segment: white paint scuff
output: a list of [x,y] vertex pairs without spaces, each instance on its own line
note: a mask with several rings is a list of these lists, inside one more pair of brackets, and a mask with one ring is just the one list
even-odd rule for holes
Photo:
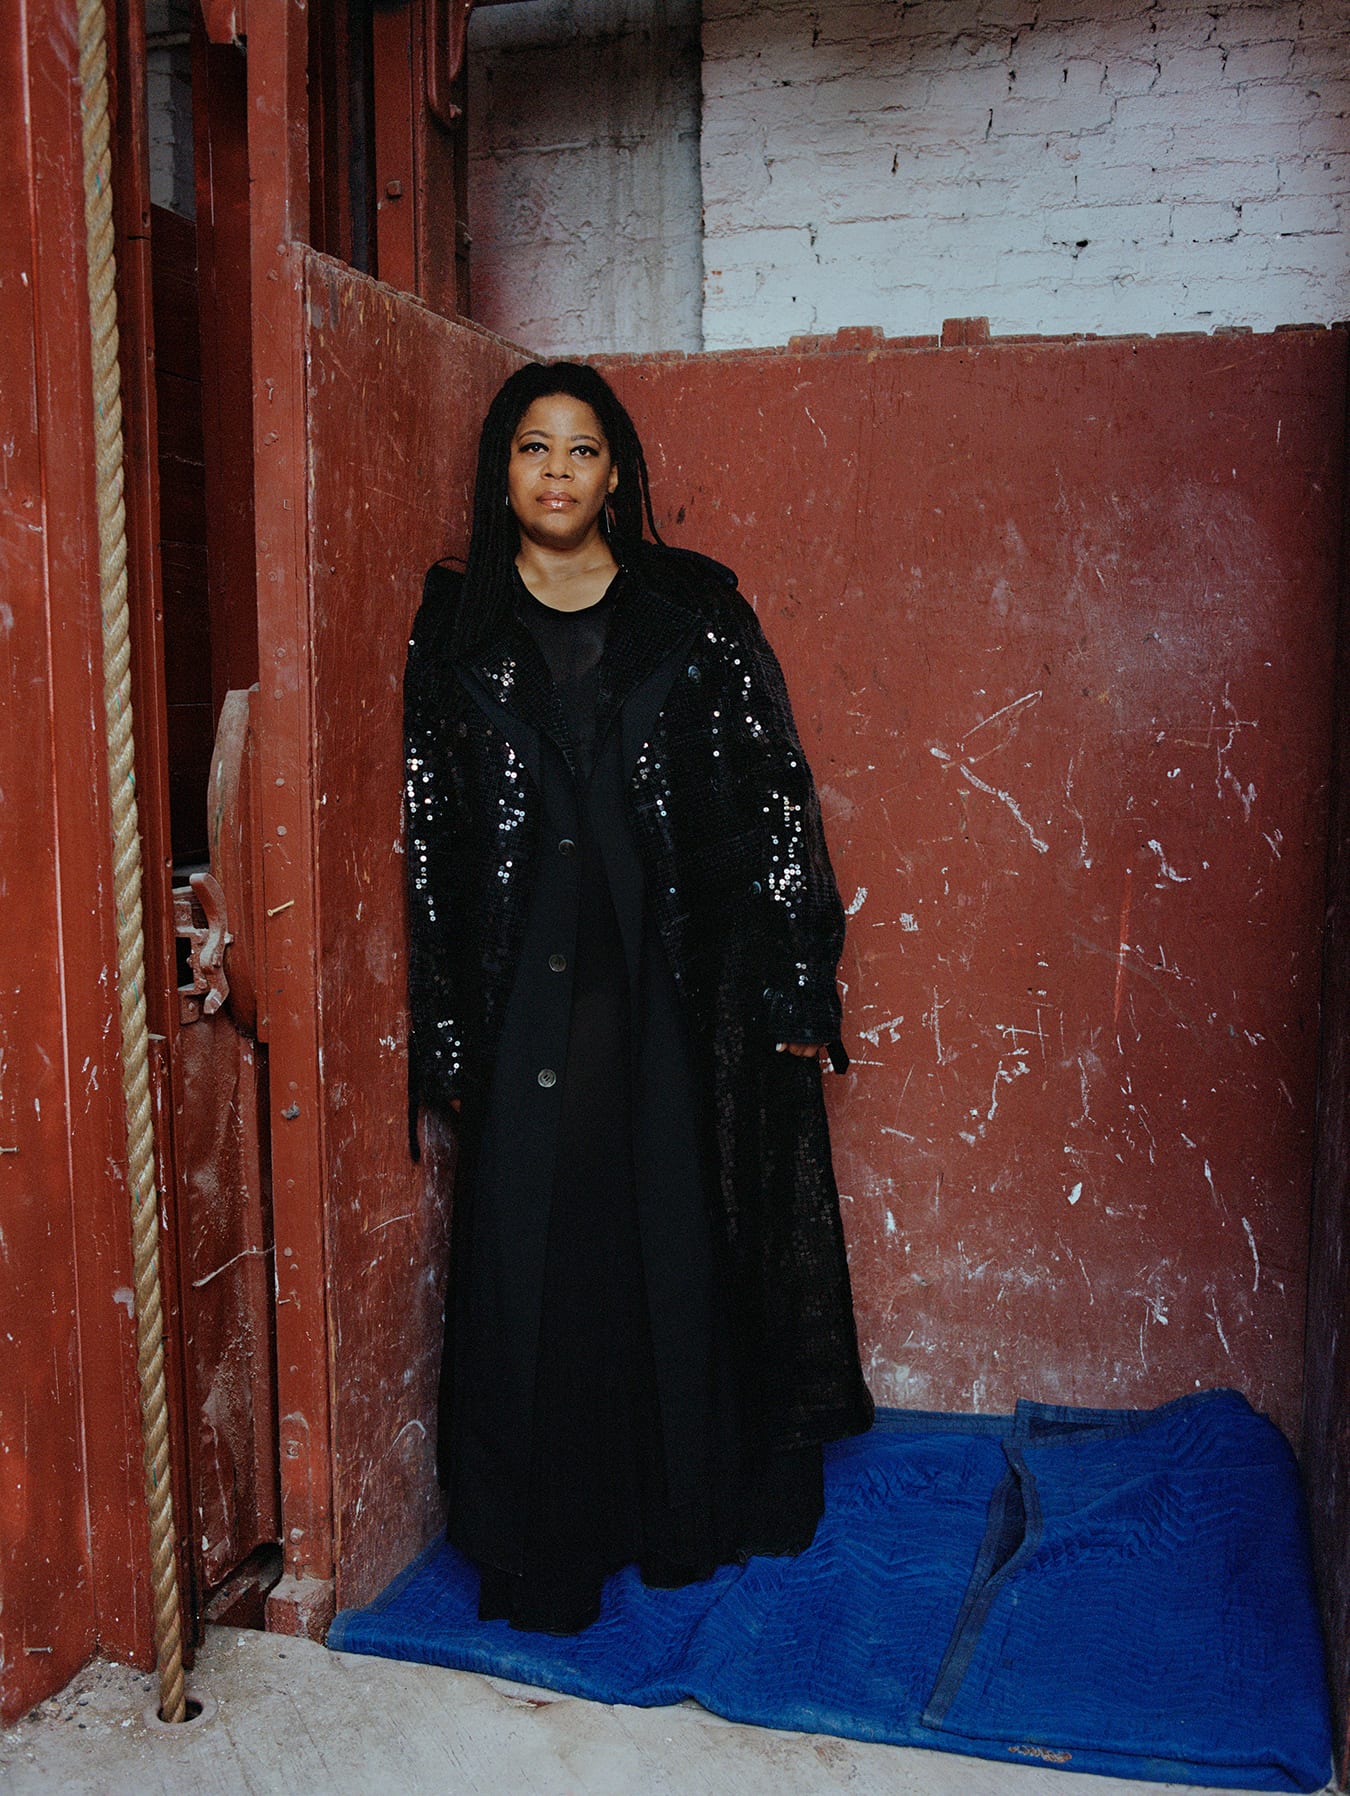
[[1049,853],[1049,844],[1039,837],[1011,794],[980,779],[964,762],[958,761],[940,747],[932,745],[929,753],[947,766],[952,766],[975,788],[1005,805],[1038,852]]
[[1260,1261],[1253,1230],[1248,1218],[1243,1216],[1241,1220],[1254,1261],[1254,1277],[1252,1289],[1254,1293],[1258,1290],[1260,1278]]
[[1166,879],[1174,883],[1190,883],[1190,876],[1180,875],[1169,863],[1160,842],[1155,839],[1150,839],[1147,844],[1147,848],[1158,856],[1161,872]]

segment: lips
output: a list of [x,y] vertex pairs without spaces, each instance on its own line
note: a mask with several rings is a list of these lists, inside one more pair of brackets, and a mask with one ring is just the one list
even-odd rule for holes
[[541,494],[536,502],[547,509],[560,510],[577,503],[573,496],[564,492],[550,492]]

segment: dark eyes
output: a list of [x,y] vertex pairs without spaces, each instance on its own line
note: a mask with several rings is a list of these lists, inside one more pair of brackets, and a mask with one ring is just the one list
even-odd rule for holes
[[[517,446],[517,453],[527,455],[536,452],[547,454],[548,445],[539,441],[528,441]],[[570,452],[589,458],[597,456],[599,452],[593,445],[583,444],[574,444]]]

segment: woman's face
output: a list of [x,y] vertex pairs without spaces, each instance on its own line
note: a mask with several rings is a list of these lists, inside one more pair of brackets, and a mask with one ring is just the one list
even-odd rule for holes
[[616,488],[619,475],[595,411],[583,401],[562,393],[537,398],[524,414],[513,436],[508,471],[508,499],[524,538],[549,549],[566,550],[581,547],[595,534],[607,496]]

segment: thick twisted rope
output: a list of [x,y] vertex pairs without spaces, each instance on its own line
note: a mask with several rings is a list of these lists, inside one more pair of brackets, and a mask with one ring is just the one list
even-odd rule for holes
[[161,1717],[168,1722],[186,1719],[181,1610],[177,1576],[168,1438],[155,1158],[148,1070],[149,1039],[145,1001],[140,849],[132,725],[126,527],[116,298],[107,66],[107,24],[104,0],[80,0],[78,30],[82,108],[83,167],[91,338],[107,750],[112,811],[124,1094],[126,1109],[138,1361],[151,1548],[155,1644],[158,1664]]

